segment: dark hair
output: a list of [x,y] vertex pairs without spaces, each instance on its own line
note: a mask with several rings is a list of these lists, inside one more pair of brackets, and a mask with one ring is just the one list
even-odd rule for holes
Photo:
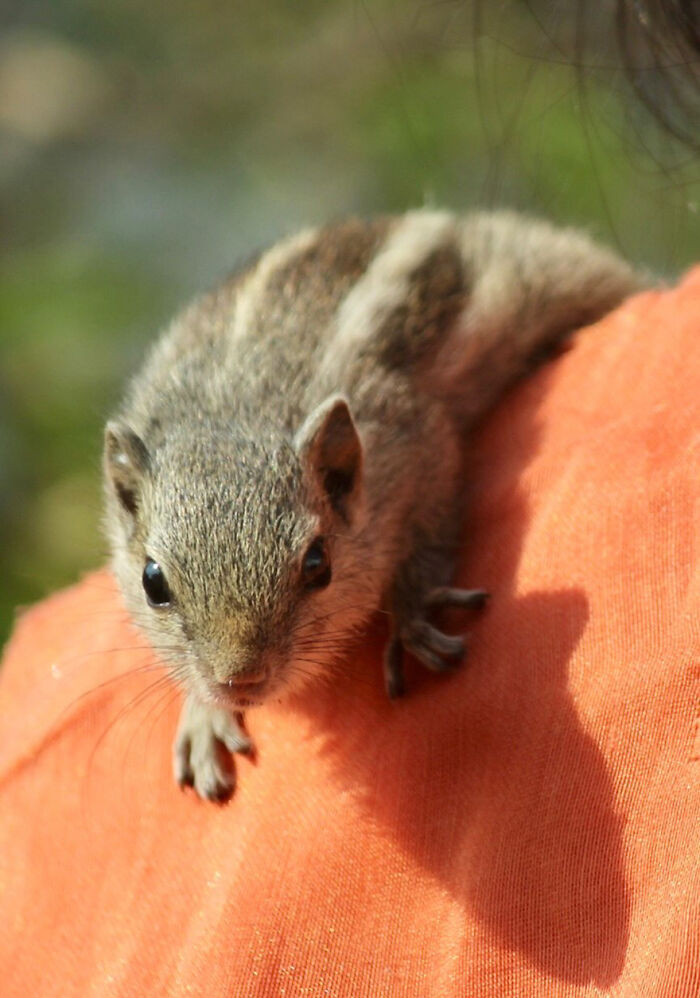
[[615,14],[617,43],[625,71],[636,95],[665,129],[694,149],[700,151],[700,0],[615,0]]

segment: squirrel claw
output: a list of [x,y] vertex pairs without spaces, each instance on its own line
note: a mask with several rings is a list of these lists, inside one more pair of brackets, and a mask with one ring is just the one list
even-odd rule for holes
[[449,587],[436,587],[427,596],[424,604],[426,608],[442,608],[483,609],[491,596],[487,591],[480,589],[465,589]]
[[389,699],[397,699],[405,694],[405,687],[403,671],[403,645],[399,637],[392,637],[386,647],[383,660],[385,688]]
[[432,671],[441,672],[449,671],[461,662],[465,653],[465,638],[445,634],[424,620],[418,620],[412,622],[402,636],[404,647],[424,665]]
[[[420,613],[403,623],[399,614],[396,631],[391,637],[384,653],[384,678],[386,690],[390,700],[404,695],[403,656],[404,649],[433,672],[449,672],[458,666],[464,658],[466,647],[466,638],[446,634],[431,624]],[[422,604],[424,610],[448,608],[481,610],[490,598],[488,591],[480,589],[463,589],[440,585],[427,593]]]
[[222,743],[216,741],[202,753],[192,753],[192,747],[183,746],[183,752],[176,751],[174,767],[176,780],[180,786],[192,786],[199,796],[205,799],[215,801],[225,801],[230,797],[235,787],[235,775],[230,757],[223,747]]
[[387,694],[391,700],[404,695],[403,655],[404,649],[409,652],[425,666],[433,672],[449,672],[459,665],[465,654],[466,643],[463,637],[445,634],[424,620],[419,618],[402,628],[399,633],[391,637],[384,653],[384,677]]
[[228,711],[200,703],[192,698],[188,698],[183,709],[174,747],[173,766],[175,780],[181,787],[192,786],[201,798],[221,802],[229,799],[235,788],[236,779],[232,753],[253,754],[252,742],[241,727],[241,715],[232,716]]

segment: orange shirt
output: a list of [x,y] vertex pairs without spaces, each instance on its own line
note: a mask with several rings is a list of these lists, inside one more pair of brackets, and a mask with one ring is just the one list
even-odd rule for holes
[[482,616],[452,618],[472,629],[468,664],[449,678],[409,668],[409,696],[388,703],[380,681],[381,621],[327,682],[287,705],[271,704],[248,716],[259,757],[238,762],[239,786],[233,802],[218,808],[176,788],[169,768],[180,695],[153,670],[151,654],[129,626],[110,577],[102,571],[23,615],[9,648],[0,682],[0,994],[5,998],[55,996],[390,996],[490,998],[549,996],[696,997],[700,988],[700,269],[673,291],[643,293],[579,337],[573,349],[513,392],[472,444],[459,584],[488,588],[493,600]]

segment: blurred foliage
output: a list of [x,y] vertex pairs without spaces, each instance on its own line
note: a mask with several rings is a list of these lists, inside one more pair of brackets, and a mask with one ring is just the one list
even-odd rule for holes
[[[193,292],[212,283],[239,259],[296,226],[353,212],[396,211],[427,202],[462,208],[507,204],[585,226],[638,261],[671,276],[699,255],[697,166],[644,118],[625,85],[611,41],[608,5],[598,3],[583,47],[569,5],[508,2],[475,8],[466,0],[367,0],[363,2],[271,0],[199,0],[6,0],[0,18],[0,517],[0,642],[8,633],[14,608],[72,580],[105,557],[100,530],[99,460],[102,424],[150,337]],[[584,47],[589,65],[571,68]]]

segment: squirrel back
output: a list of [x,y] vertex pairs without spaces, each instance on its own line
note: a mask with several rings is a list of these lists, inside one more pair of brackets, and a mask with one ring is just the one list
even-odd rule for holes
[[423,210],[371,221],[352,220],[300,233],[278,244],[216,290],[200,298],[173,323],[134,382],[125,407],[142,427],[154,405],[160,413],[166,400],[191,402],[235,421],[248,408],[257,422],[264,413],[292,429],[307,407],[334,390],[352,394],[373,367],[402,371],[444,400],[445,391],[466,422],[479,418],[497,399],[508,384],[524,374],[546,351],[578,328],[596,320],[642,285],[639,277],[628,264],[575,229],[563,229],[510,212],[482,213],[461,217],[445,212]]
[[341,303],[329,331],[319,372],[315,376],[326,388],[348,384],[351,395],[376,369],[405,371],[418,388],[447,404],[465,429],[476,421],[498,400],[507,386],[522,376],[577,329],[598,319],[641,285],[640,278],[627,263],[576,229],[563,229],[507,211],[458,217],[446,212],[415,211],[394,222],[365,271]]

